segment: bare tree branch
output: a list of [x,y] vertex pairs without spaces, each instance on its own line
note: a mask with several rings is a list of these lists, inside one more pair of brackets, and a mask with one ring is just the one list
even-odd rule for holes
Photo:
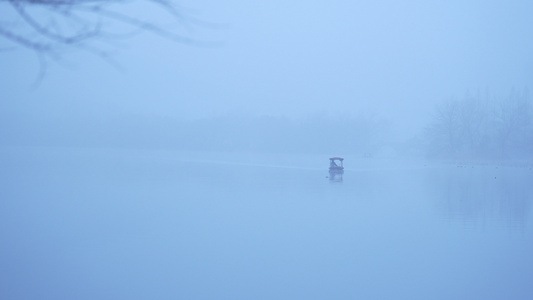
[[[67,49],[76,49],[96,55],[116,66],[116,62],[112,59],[110,47],[116,46],[115,41],[133,36],[141,32],[147,32],[178,43],[204,47],[219,46],[217,42],[201,41],[190,37],[186,34],[180,33],[189,29],[188,23],[199,24],[200,20],[187,16],[170,0],[0,0],[0,4],[12,9],[11,20],[0,20],[0,40],[34,51],[39,58],[41,74],[48,60],[59,60]],[[168,18],[176,26],[161,25],[161,20],[145,20],[128,13],[129,8],[142,3],[150,5]],[[119,30],[128,31],[124,33],[112,32]]]

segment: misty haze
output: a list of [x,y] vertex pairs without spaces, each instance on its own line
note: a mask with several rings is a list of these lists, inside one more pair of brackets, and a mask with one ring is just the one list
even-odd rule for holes
[[12,38],[15,30],[45,42],[48,32],[33,33],[25,12],[52,30],[63,27],[60,22],[39,10],[21,10],[16,4],[2,3],[0,33],[0,221],[0,299],[514,299],[533,298],[533,228],[531,222],[533,198],[533,46],[533,2],[514,0],[498,3],[479,1],[450,1],[442,3],[380,1],[375,3],[279,1],[249,3],[209,1],[180,1],[178,21],[140,1],[110,7],[177,33],[184,41],[163,37],[153,30],[129,32],[116,23],[102,22],[107,34],[44,54]]

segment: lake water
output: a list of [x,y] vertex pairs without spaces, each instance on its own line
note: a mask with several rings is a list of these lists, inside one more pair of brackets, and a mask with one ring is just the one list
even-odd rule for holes
[[533,169],[529,166],[443,164],[346,157],[343,178],[331,178],[328,173],[328,156],[185,153],[94,149],[1,148],[0,153],[0,299],[485,299],[533,299],[533,232],[531,222],[533,195]]

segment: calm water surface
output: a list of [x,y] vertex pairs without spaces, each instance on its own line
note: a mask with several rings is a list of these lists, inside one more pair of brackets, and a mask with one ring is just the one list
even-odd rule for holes
[[187,154],[170,152],[66,149],[2,148],[0,154],[0,299],[533,299],[533,235],[531,221],[531,206],[533,202],[533,170],[528,166],[464,165],[445,165],[364,159],[346,157],[347,168],[341,180],[329,178],[327,156],[282,156],[219,154]]

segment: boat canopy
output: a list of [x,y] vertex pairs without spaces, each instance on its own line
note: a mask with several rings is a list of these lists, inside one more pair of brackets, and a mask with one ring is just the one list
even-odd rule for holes
[[333,158],[328,158],[333,161],[334,160],[338,160],[343,161],[344,159],[345,158],[337,157],[331,157]]

